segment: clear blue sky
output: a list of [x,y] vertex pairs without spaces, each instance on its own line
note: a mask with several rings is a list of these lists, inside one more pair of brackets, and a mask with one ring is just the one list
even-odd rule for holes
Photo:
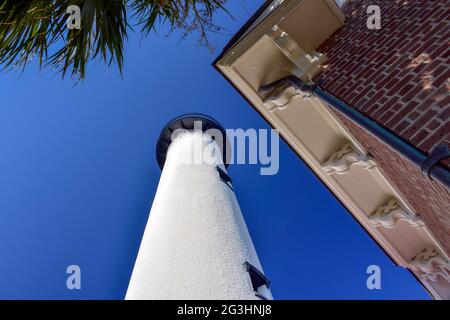
[[[163,32],[140,41],[139,35],[130,34],[126,48],[123,80],[115,68],[107,68],[100,63],[88,69],[88,79],[75,87],[70,79],[63,80],[53,71],[45,68],[41,73],[33,64],[23,75],[13,72],[0,74],[0,298],[79,299],[123,299],[160,174],[155,158],[155,146],[160,130],[169,119],[186,112],[202,112],[215,117],[227,128],[267,128],[266,123],[210,65],[214,57],[204,48],[197,46],[195,36],[181,42],[177,34],[167,38]],[[236,193],[265,272],[272,281],[272,292],[276,299],[415,299],[430,298],[413,276],[393,263],[289,148],[283,143],[280,147],[280,172],[274,176],[259,176],[259,167],[252,165],[230,166]],[[246,8],[238,1],[230,1],[228,7],[235,17],[235,21],[220,13],[217,23],[226,25],[228,30],[211,38],[219,51],[256,8],[260,1],[247,1]],[[382,290],[369,291],[366,287],[366,267],[373,264],[380,265],[382,272]],[[69,291],[66,287],[66,266],[78,264],[82,271],[82,289]]]

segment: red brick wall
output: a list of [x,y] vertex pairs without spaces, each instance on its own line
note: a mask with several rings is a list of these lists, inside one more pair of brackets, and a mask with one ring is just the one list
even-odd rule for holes
[[[428,154],[438,144],[450,144],[450,0],[349,0],[343,9],[346,15],[346,24],[317,50],[330,58],[326,68],[315,81],[321,81],[324,88]],[[343,119],[350,132],[360,141],[373,156],[390,181],[404,196],[416,212],[421,215],[430,229],[446,250],[450,254],[450,192],[442,186],[426,177],[417,169],[376,138],[348,120]],[[366,25],[367,18],[366,5],[379,5],[381,9],[381,30],[369,30]],[[450,158],[444,162],[450,165]]]
[[[329,66],[320,78],[324,80],[323,87],[405,139],[423,151],[428,152],[439,143],[450,143],[450,0],[349,0],[344,7],[347,20],[345,26],[317,50],[329,57]],[[381,30],[371,30],[366,27],[367,16],[366,5],[379,5],[381,9]]]

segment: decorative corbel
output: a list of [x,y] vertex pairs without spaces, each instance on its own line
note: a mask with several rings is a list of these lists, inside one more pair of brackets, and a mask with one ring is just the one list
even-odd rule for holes
[[450,283],[450,264],[436,249],[432,247],[428,247],[417,255],[411,262],[410,267],[412,270],[417,272],[422,279],[434,282],[437,282],[442,279],[448,283]]
[[366,155],[362,154],[351,145],[352,144],[347,143],[339,150],[333,154],[331,156],[328,160],[321,165],[323,170],[329,175],[336,173],[337,174],[346,174],[352,165],[358,165],[362,166],[367,169],[371,169],[376,166],[376,164],[371,157]]
[[327,60],[326,56],[316,51],[309,52],[305,52],[297,42],[289,36],[289,34],[283,30],[277,25],[276,25],[271,28],[267,34],[282,52],[296,67],[296,68],[290,72],[303,80],[310,81],[315,75],[319,73],[323,65]]
[[288,86],[281,87],[274,90],[269,97],[264,100],[264,105],[268,108],[270,112],[274,112],[278,110],[284,110],[288,108],[289,104],[293,99],[301,97],[305,99],[313,96],[309,93],[305,93],[290,85],[286,85]]
[[382,227],[390,229],[395,228],[399,222],[404,221],[410,224],[411,227],[416,229],[421,228],[425,226],[424,222],[418,217],[409,212],[400,205],[396,199],[392,198],[387,203],[376,210],[373,214],[369,216],[369,220],[373,226],[378,227]]

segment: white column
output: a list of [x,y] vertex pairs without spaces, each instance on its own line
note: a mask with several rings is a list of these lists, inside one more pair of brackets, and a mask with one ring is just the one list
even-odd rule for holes
[[[261,266],[230,183],[226,183],[220,178],[216,163],[193,164],[191,160],[194,146],[205,145],[205,133],[201,132],[188,131],[172,141],[168,149],[161,177],[125,299],[251,299],[272,298],[270,291],[265,285],[260,286],[255,294],[254,286],[260,284],[255,281],[255,273],[246,269],[245,262],[249,263],[262,272]],[[225,171],[224,165],[219,165]]]

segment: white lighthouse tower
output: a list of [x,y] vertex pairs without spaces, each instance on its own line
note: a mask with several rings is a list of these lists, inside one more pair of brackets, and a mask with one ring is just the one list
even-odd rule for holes
[[[231,185],[231,180],[226,171],[226,138],[225,131],[217,121],[204,115],[192,114],[173,119],[162,131],[157,146],[157,159],[162,172],[160,180],[128,288],[126,299],[272,299],[268,281],[265,277]],[[218,132],[213,141],[211,132]]]

